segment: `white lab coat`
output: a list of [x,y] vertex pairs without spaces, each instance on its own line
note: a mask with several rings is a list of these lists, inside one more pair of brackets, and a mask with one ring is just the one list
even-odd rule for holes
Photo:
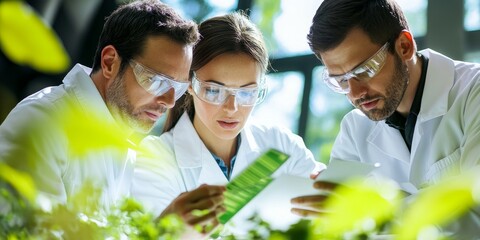
[[[0,127],[0,161],[29,174],[32,178],[40,194],[51,200],[53,204],[58,203],[65,203],[81,189],[88,180],[102,192],[100,205],[108,209],[111,204],[124,197],[129,195],[131,181],[133,174],[133,163],[136,154],[133,150],[108,148],[90,151],[80,155],[72,154],[73,145],[79,143],[70,143],[67,134],[60,126],[62,119],[62,111],[71,107],[76,108],[88,116],[100,115],[106,125],[116,126],[115,122],[89,75],[91,69],[77,64],[66,76],[60,86],[46,88],[22,100],[10,113]],[[89,139],[82,139],[86,143],[97,137],[93,133]],[[67,129],[67,131],[78,131],[78,129]],[[43,206],[49,208],[48,204]]]
[[[147,155],[139,154],[135,168],[134,181],[132,188],[132,194],[148,207],[156,215],[162,212],[173,199],[183,192],[192,190],[203,184],[225,185],[228,181],[211,154],[197,134],[187,114],[184,113],[174,128],[170,131],[159,136],[149,136],[141,143],[152,151]],[[316,162],[311,151],[307,149],[302,139],[285,128],[247,123],[241,133],[241,142],[232,172],[231,180],[236,177],[239,173],[254,161],[257,157],[270,148],[274,148],[290,155],[286,163],[275,172],[275,177],[283,173],[308,178],[310,173],[317,167],[321,169],[326,168],[323,164]]]
[[[374,163],[378,162],[382,165],[372,173],[373,177],[379,176],[393,179],[406,191],[411,193],[418,189],[438,182],[446,173],[458,175],[474,166],[478,166],[480,162],[480,64],[454,61],[432,50],[426,50],[421,53],[429,58],[428,67],[420,112],[417,119],[410,153],[399,131],[389,126],[383,121],[374,122],[369,119],[359,110],[354,110],[347,114],[342,121],[340,131],[335,141],[331,155],[331,161],[339,159]],[[471,211],[471,222],[464,225],[462,231],[477,234],[480,227],[479,212]]]

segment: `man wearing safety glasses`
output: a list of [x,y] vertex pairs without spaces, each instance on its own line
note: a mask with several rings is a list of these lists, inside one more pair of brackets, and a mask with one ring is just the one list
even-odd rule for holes
[[[480,64],[454,61],[439,53],[429,49],[417,52],[416,44],[408,26],[403,12],[394,0],[324,0],[315,15],[307,38],[312,50],[325,65],[322,77],[325,83],[334,91],[345,95],[356,108],[345,116],[341,124],[341,128],[331,152],[331,162],[338,159],[371,163],[380,163],[380,167],[372,171],[372,177],[388,178],[396,181],[403,190],[411,194],[435,183],[442,178],[461,175],[480,164],[480,117]],[[478,209],[474,209],[465,215],[461,224],[445,228],[462,237],[458,239],[470,239],[478,237],[480,217]],[[291,201],[308,206],[323,201],[321,196],[302,196]],[[312,212],[300,207],[292,210],[301,215],[315,215],[322,211],[320,207]],[[334,184],[320,182],[315,185],[321,188],[333,188]]]
[[[89,182],[102,191],[100,205],[107,207],[129,195],[133,173],[133,164],[137,153],[131,149],[135,147],[129,136],[135,132],[146,133],[150,131],[156,121],[168,109],[173,107],[176,100],[185,93],[189,85],[189,71],[192,58],[192,48],[199,36],[196,24],[181,18],[173,9],[158,1],[137,1],[120,7],[108,17],[99,40],[98,46],[92,70],[77,63],[63,80],[63,85],[42,90],[25,99],[15,107],[0,127],[0,158],[2,163],[29,174],[33,179],[40,194],[47,197],[53,203],[66,203]],[[205,223],[216,218],[215,213],[222,213],[223,187],[206,185],[181,196],[173,203],[176,207],[167,213],[178,213],[187,224]],[[210,215],[199,217],[190,212],[195,209],[206,209],[213,210]]]

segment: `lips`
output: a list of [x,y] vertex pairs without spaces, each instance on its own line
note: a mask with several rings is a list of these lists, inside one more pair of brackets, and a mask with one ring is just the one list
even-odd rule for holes
[[376,107],[379,100],[380,99],[373,99],[375,100],[366,101],[359,104],[364,108],[364,109],[368,111],[369,110],[371,110],[375,108]]
[[227,130],[233,129],[237,127],[239,123],[239,121],[231,120],[219,120],[217,121],[220,126],[225,129],[229,129]]
[[153,121],[157,121],[161,116],[161,114],[155,112],[149,111],[145,111],[146,116],[152,120]]

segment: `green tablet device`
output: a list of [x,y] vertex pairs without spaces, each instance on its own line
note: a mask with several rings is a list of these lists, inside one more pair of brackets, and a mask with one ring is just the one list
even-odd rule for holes
[[224,203],[227,211],[219,217],[219,222],[225,224],[240,210],[272,181],[271,175],[289,158],[289,155],[274,149],[270,149],[259,157],[236,177],[226,185],[226,190],[224,194]]

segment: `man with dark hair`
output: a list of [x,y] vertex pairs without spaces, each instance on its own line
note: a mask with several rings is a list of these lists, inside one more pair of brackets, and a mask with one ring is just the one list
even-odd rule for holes
[[[430,49],[418,51],[414,39],[402,10],[394,0],[324,0],[314,16],[308,37],[309,44],[314,53],[325,65],[322,77],[325,83],[334,91],[346,95],[355,108],[342,119],[341,128],[331,152],[331,161],[338,159],[371,163],[380,163],[381,166],[372,172],[372,176],[393,179],[407,192],[413,193],[412,189],[420,189],[437,183],[439,179],[449,176],[457,176],[480,164],[480,122],[478,105],[480,104],[480,64],[456,61]],[[466,238],[473,233],[478,234],[480,215],[476,209],[469,212],[464,219],[471,219],[461,223],[459,232]],[[300,197],[291,201],[308,205],[316,201],[314,197]],[[300,214],[317,214],[303,209],[293,209]]]
[[[189,71],[192,59],[192,49],[199,37],[196,24],[181,18],[173,9],[158,1],[137,1],[119,7],[107,19],[100,38],[92,70],[77,63],[65,77],[62,85],[44,89],[26,98],[15,107],[0,127],[0,162],[21,171],[28,173],[33,179],[39,193],[55,203],[67,203],[88,182],[101,190],[101,206],[108,207],[120,199],[129,195],[134,161],[137,152],[132,149],[136,146],[131,140],[134,132],[147,133],[167,109],[173,107],[175,102],[189,87]],[[172,203],[168,213],[176,213],[188,223],[194,224],[215,218],[222,208],[224,186],[204,186],[182,195]],[[198,217],[190,212],[195,209],[210,209],[210,214]]]

